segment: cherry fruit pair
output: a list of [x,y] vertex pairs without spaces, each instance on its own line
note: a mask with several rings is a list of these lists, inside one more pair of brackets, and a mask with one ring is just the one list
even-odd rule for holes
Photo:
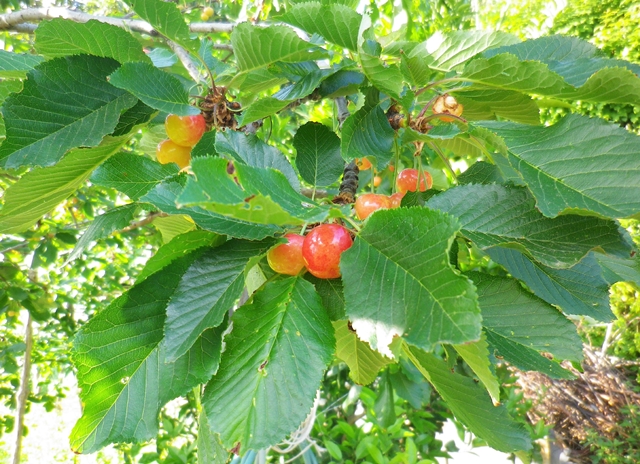
[[165,121],[165,128],[168,138],[160,143],[156,150],[156,159],[162,164],[175,163],[182,169],[190,164],[192,147],[196,145],[203,135],[206,130],[206,122],[201,114],[183,117],[173,114],[169,114]]
[[353,241],[349,232],[346,228],[338,224],[323,224],[314,228],[305,236],[291,233],[284,236],[289,242],[277,245],[267,252],[267,259],[270,266],[275,272],[288,275],[298,275],[305,268],[313,275],[319,278],[326,279],[337,278],[341,276],[339,265],[342,252],[351,247]]

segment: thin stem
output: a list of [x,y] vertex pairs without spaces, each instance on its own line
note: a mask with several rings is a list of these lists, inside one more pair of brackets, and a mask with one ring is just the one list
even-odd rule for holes
[[416,97],[422,93],[436,86],[449,82],[467,82],[468,80],[463,78],[457,77],[453,77],[449,78],[445,78],[438,81],[431,82],[431,83],[421,89],[417,90],[415,94]]
[[448,159],[440,149],[435,143],[429,143],[429,147],[435,151],[443,162],[451,175],[456,184],[458,183],[457,177]]
[[436,94],[431,100],[430,99],[427,103],[422,109],[418,115],[416,119],[418,119],[422,117],[428,109],[434,103],[437,98],[439,98],[440,94]]
[[358,234],[360,232],[361,228],[362,227],[351,218],[346,216],[343,218],[342,219],[350,224]]
[[400,152],[398,143],[397,138],[394,138],[394,170],[392,184],[392,193],[396,193],[397,183],[397,177],[398,173],[397,172],[399,168],[399,162]]
[[13,464],[19,464],[21,459],[21,452],[22,440],[24,432],[24,422],[30,388],[31,359],[33,344],[33,332],[31,315],[29,312],[26,327],[24,363],[21,384],[21,390],[18,399],[18,417],[16,431],[16,442],[13,460]]

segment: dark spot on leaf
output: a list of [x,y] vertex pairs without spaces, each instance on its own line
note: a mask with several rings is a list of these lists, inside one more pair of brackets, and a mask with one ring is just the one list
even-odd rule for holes
[[246,202],[247,202],[251,201],[254,197],[255,198],[256,195],[251,195],[243,200]]

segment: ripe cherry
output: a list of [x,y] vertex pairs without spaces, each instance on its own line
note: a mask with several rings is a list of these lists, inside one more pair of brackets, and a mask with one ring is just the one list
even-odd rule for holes
[[296,276],[306,267],[302,255],[302,245],[304,241],[304,237],[297,234],[289,233],[284,236],[288,241],[288,243],[279,244],[271,248],[267,253],[267,259],[270,267],[277,273]]
[[[408,191],[416,192],[418,185],[418,171],[415,169],[405,169],[399,173],[397,180],[397,185],[398,191],[404,193]],[[427,172],[423,172],[420,180],[419,191],[423,192],[432,187],[432,176]]]
[[390,201],[390,207],[391,209],[398,208],[401,206],[401,202],[403,197],[404,197],[405,193],[400,192],[396,192],[389,197]]
[[319,278],[326,279],[337,278],[341,276],[339,265],[341,253],[352,246],[353,242],[348,230],[342,226],[337,224],[323,224],[311,230],[304,240],[302,247],[302,254],[306,267],[311,274]]
[[358,218],[362,220],[366,219],[372,213],[380,209],[387,209],[391,208],[391,202],[390,198],[384,195],[371,193],[362,194],[356,199],[355,206],[355,211]]
[[158,162],[162,164],[175,163],[182,169],[190,164],[191,154],[191,148],[178,145],[169,139],[167,139],[159,143],[156,150],[156,157]]
[[372,167],[372,163],[366,158],[356,158],[356,163],[360,171],[364,171],[369,169]]
[[374,176],[373,181],[374,187],[378,187],[381,183],[382,182],[382,178],[379,176]]
[[202,137],[206,129],[206,123],[204,118],[201,114],[190,116],[186,116],[182,117],[174,114],[169,114],[165,121],[165,128],[168,136],[175,144],[187,147],[193,147]]

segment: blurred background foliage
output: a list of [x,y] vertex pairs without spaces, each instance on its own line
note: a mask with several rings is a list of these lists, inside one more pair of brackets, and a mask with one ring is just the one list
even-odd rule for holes
[[[27,404],[27,415],[31,404],[40,403],[50,412],[65,395],[77,395],[67,381],[73,374],[69,358],[70,341],[77,328],[104,305],[127,289],[153,252],[173,235],[161,221],[121,230],[93,244],[71,263],[65,262],[80,237],[95,217],[129,200],[115,191],[87,185],[26,233],[2,238],[0,251],[0,443],[12,443],[26,342],[26,325],[33,326],[31,389]],[[427,463],[456,449],[437,440],[436,435],[451,414],[438,396],[410,366],[396,364],[383,371],[374,383],[364,388],[351,383],[345,364],[336,363],[326,375],[315,421],[308,438],[282,456],[297,462],[312,463],[316,462]],[[524,39],[558,33],[580,37],[600,47],[606,55],[640,63],[640,3],[634,0],[373,0],[360,2],[345,0],[369,13],[385,43],[403,40],[423,41],[436,32],[474,28],[506,31]],[[164,409],[161,419],[161,430],[153,444],[118,446],[122,463],[195,463],[197,399],[189,397]],[[611,304],[617,319],[609,326],[580,322],[586,342],[598,347],[606,342],[610,354],[629,361],[629,367],[640,377],[635,362],[640,354],[640,310],[639,289],[627,284],[615,284],[611,294]],[[215,21],[266,20],[283,6],[274,0],[247,1],[177,2],[188,20],[197,21],[204,6],[213,6]],[[257,134],[285,151],[301,118],[334,124],[332,105],[308,103],[291,109],[266,122]],[[570,111],[601,117],[637,132],[640,128],[640,108],[627,105],[576,104],[570,108],[554,106],[554,101],[541,102],[541,119],[549,124]],[[127,8],[117,0],[62,1],[54,2],[0,0],[4,12],[37,6],[64,6],[94,14],[123,16]],[[635,444],[610,442],[594,434],[585,445],[592,446],[596,462],[639,462],[631,454]],[[532,404],[518,392],[513,372],[502,367],[497,371],[503,384],[503,401],[523,423]],[[30,52],[32,36],[0,31],[0,41],[5,51]],[[131,142],[129,150],[143,153],[145,146],[154,146],[153,126]],[[630,411],[625,425],[630,436],[640,436],[637,411]],[[22,174],[0,171],[0,194]],[[534,437],[541,438],[549,432],[547,424],[526,424]],[[637,222],[624,223],[640,244],[640,229]],[[8,450],[0,448],[0,462],[9,462]],[[451,367],[464,373],[467,368],[451,359]],[[272,450],[265,459],[276,463],[280,455]],[[486,260],[470,258],[470,265],[487,265]],[[223,62],[230,52],[216,51],[215,56]],[[139,210],[137,219],[144,219],[150,212]],[[218,35],[216,41],[225,42],[229,36]],[[620,458],[623,449],[628,458]]]

